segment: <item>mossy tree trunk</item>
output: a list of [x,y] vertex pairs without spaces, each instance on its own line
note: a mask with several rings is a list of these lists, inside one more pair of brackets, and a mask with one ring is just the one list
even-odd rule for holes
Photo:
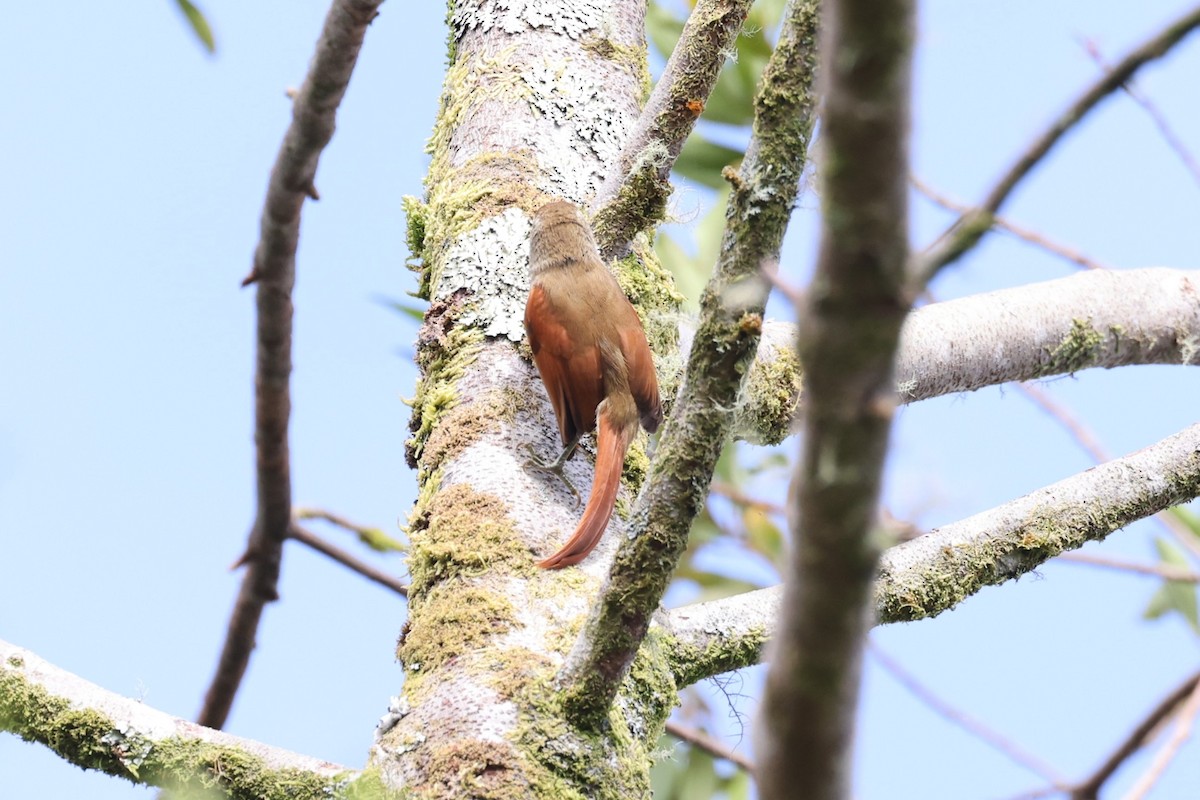
[[[648,89],[643,2],[620,0],[507,4],[485,1],[456,4],[450,18],[450,62],[430,149],[432,158],[423,201],[409,200],[410,243],[420,263],[422,294],[432,302],[417,344],[423,374],[414,405],[409,455],[420,482],[419,500],[411,518],[410,619],[397,648],[406,682],[371,756],[385,784],[425,797],[647,797],[650,755],[677,694],[664,657],[642,656],[602,729],[585,730],[571,726],[559,708],[554,677],[574,641],[615,546],[613,533],[581,568],[541,572],[533,564],[570,534],[579,513],[566,489],[522,467],[528,444],[545,457],[559,446],[550,406],[524,347],[521,320],[527,287],[528,216],[544,202],[561,196],[586,207],[615,161]],[[673,309],[676,300],[658,269],[644,270],[623,282],[645,287],[639,310],[646,319]],[[576,485],[588,486],[591,456],[574,458],[567,474]],[[645,458],[636,444],[630,463]]]

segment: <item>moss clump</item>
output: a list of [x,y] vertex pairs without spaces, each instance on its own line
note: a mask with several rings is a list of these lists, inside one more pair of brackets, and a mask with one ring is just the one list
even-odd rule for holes
[[410,427],[413,435],[406,443],[406,456],[410,465],[417,468],[426,442],[444,413],[457,403],[457,383],[478,354],[485,338],[481,330],[453,326],[453,322],[448,322],[448,331],[437,341],[426,340],[426,329],[438,327],[438,321],[429,316],[422,330],[422,345],[418,359],[425,373],[418,384],[416,395],[412,403],[413,411]]
[[1094,365],[1096,355],[1104,340],[1103,335],[1091,325],[1090,320],[1073,319],[1071,330],[1049,354],[1049,361],[1039,375],[1071,373]]
[[454,457],[463,449],[478,440],[484,433],[496,430],[505,422],[513,419],[518,409],[510,392],[497,391],[463,406],[456,406],[441,415],[438,425],[428,436],[422,455],[422,465],[424,469],[435,469],[445,461]]
[[410,251],[410,255],[406,263],[412,268],[415,262],[425,260],[424,252],[428,206],[417,198],[406,194],[402,199],[402,205],[406,218],[406,242]]
[[515,612],[510,602],[503,597],[478,587],[465,585],[460,580],[441,584],[428,591],[419,601],[411,605],[408,630],[399,644],[397,654],[408,670],[429,672],[439,667],[452,658],[480,647],[493,636],[510,630],[515,620]]
[[738,433],[752,443],[772,445],[781,443],[789,434],[801,396],[803,372],[797,352],[789,348],[779,348],[769,359],[759,358],[752,362],[746,386],[745,404],[740,408]]
[[410,598],[417,598],[436,583],[457,577],[472,577],[486,570],[502,570],[525,575],[533,574],[534,570],[530,554],[507,514],[506,506],[498,497],[474,491],[466,485],[458,484],[435,493],[422,507],[421,524],[426,526],[411,530],[411,546],[409,567],[411,576]]
[[0,729],[11,731],[27,741],[41,742],[69,762],[86,769],[93,769],[134,782],[163,787],[186,793],[190,797],[253,798],[298,800],[337,797],[349,783],[351,775],[323,776],[298,770],[270,768],[263,760],[236,747],[175,738],[153,741],[115,722],[105,714],[92,709],[72,708],[69,702],[26,680],[23,675],[9,671],[0,673]]
[[449,777],[453,784],[442,787],[456,797],[475,798],[482,800],[522,800],[531,796],[527,780],[513,780],[513,775],[522,776],[527,768],[520,754],[511,744],[465,739],[446,746],[432,746],[427,767],[429,774]]

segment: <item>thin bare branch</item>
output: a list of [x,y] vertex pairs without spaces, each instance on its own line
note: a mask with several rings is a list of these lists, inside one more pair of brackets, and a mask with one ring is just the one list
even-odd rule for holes
[[[1200,185],[1200,165],[1180,137],[1176,134],[1159,108],[1146,94],[1138,89],[1132,80],[1125,83],[1122,88],[1151,118],[1169,148],[1178,156],[1193,179]],[[1112,69],[1096,44],[1092,39],[1087,39],[1082,42],[1088,55],[1104,70]]]
[[1133,50],[1071,103],[1051,124],[1016,160],[976,208],[964,214],[924,251],[913,259],[909,269],[915,287],[922,288],[942,269],[955,261],[975,246],[991,227],[993,218],[1016,187],[1046,156],[1065,134],[1077,125],[1105,98],[1122,87],[1144,65],[1162,57],[1200,25],[1200,7],[1196,7],[1165,27],[1162,31]]
[[702,300],[701,318],[686,367],[682,390],[664,429],[648,478],[630,516],[631,534],[621,541],[610,574],[558,679],[567,687],[564,700],[569,717],[585,725],[604,725],[609,708],[658,607],[672,571],[684,551],[691,522],[702,508],[715,463],[731,429],[736,400],[758,344],[768,288],[760,270],[763,263],[776,258],[802,175],[814,122],[815,43],[818,13],[815,0],[791,0],[776,48],[764,72],[749,147],[739,173],[727,172],[733,184],[721,253]]
[[868,640],[868,649],[879,665],[919,700],[940,716],[982,741],[1014,762],[1049,782],[1060,791],[1068,789],[1069,783],[1053,767],[969,714],[953,706],[934,692],[877,645]]
[[[1110,268],[1075,249],[1056,242],[1040,233],[1019,225],[1004,217],[993,215],[992,224],[997,227],[1026,242],[1085,269],[1107,269]],[[933,203],[945,209],[964,215],[972,211],[971,206],[939,192],[918,178],[914,176],[909,179],[914,188]]]
[[272,170],[261,221],[261,231],[252,269],[242,285],[257,283],[257,363],[255,383],[255,431],[258,504],[256,518],[245,552],[239,562],[247,567],[231,617],[217,667],[197,720],[216,729],[224,725],[250,659],[264,605],[276,599],[283,544],[292,518],[289,443],[292,301],[301,209],[305,198],[316,194],[313,187],[319,156],[334,132],[336,110],[344,94],[366,32],[382,0],[335,0],[326,18],[310,69],[293,103],[293,116]]
[[372,549],[381,552],[406,552],[407,548],[403,543],[388,535],[378,528],[368,527],[351,521],[344,517],[324,509],[310,508],[296,508],[293,515],[296,520],[309,520],[314,519],[321,520],[356,534],[361,542]]
[[322,539],[296,523],[289,527],[289,537],[327,556],[366,578],[407,598],[407,586],[390,574],[386,573]]
[[710,485],[710,493],[722,496],[739,506],[760,510],[770,514],[784,515],[787,509],[777,503],[756,498],[746,494],[737,487],[723,482],[715,481]]
[[1142,800],[1159,780],[1184,743],[1190,738],[1195,719],[1200,712],[1200,682],[1193,689],[1180,711],[1170,736],[1156,754],[1150,766],[1125,796],[1123,800]]
[[715,757],[728,760],[743,770],[752,774],[754,770],[754,763],[748,756],[733,749],[718,739],[704,731],[669,719],[666,723],[666,732],[679,739],[701,749]]
[[1126,572],[1173,581],[1187,583],[1200,583],[1200,573],[1169,564],[1144,564],[1080,552],[1068,552],[1059,556],[1059,560],[1101,567],[1117,571]]
[[700,0],[693,9],[662,74],[626,143],[593,201],[593,207],[597,209],[594,226],[601,253],[608,260],[622,255],[635,235],[661,219],[670,190],[669,174],[685,142],[701,113],[752,4],[752,0]]
[[[48,662],[24,649],[0,640],[0,730],[11,731],[26,740],[43,744],[67,761],[85,769],[94,769],[138,783],[178,790],[194,797],[217,790],[222,796],[332,797],[356,775],[342,766],[242,738],[176,718],[136,700],[112,693]],[[233,771],[224,766],[233,763],[239,765]]]
[[822,225],[816,271],[802,316],[798,350],[806,375],[801,457],[789,501],[793,548],[785,570],[784,600],[777,635],[772,642],[756,740],[758,786],[763,800],[840,800],[849,796],[849,776],[864,640],[871,623],[873,577],[881,548],[875,531],[881,480],[896,399],[893,366],[903,323],[913,300],[906,283],[908,209],[907,188],[912,51],[915,34],[915,4],[910,0],[835,0],[825,5],[821,28],[823,111]]
[[1180,705],[1200,692],[1200,673],[1195,673],[1160,701],[1114,750],[1093,774],[1073,788],[1070,800],[1097,800],[1102,787],[1122,765],[1148,743],[1160,726]]
[[1010,385],[1044,411],[1069,433],[1081,448],[1090,455],[1095,462],[1100,463],[1110,460],[1111,456],[1101,443],[1098,438],[1078,417],[1035,384],[1025,381],[1011,383]]

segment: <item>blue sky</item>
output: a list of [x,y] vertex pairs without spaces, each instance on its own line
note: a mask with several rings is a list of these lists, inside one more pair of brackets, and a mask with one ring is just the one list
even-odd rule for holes
[[[291,111],[283,91],[301,82],[327,6],[314,2],[214,2],[203,5],[219,39],[216,57],[204,55],[171,4],[77,4],[53,17],[32,4],[13,5],[0,32],[0,71],[8,76],[0,161],[7,188],[0,200],[0,404],[0,636],[112,690],[181,716],[194,716],[212,671],[240,576],[227,570],[240,553],[254,509],[252,432],[253,292],[237,288],[249,268],[267,176]],[[369,35],[316,181],[323,200],[305,205],[298,269],[292,432],[294,499],[389,529],[406,517],[415,492],[402,452],[415,376],[411,356],[415,328],[377,302],[415,288],[405,264],[401,195],[419,194],[445,53],[441,4],[386,4]],[[937,620],[876,631],[875,641],[952,699],[1075,778],[1090,770],[1157,699],[1197,666],[1197,639],[1178,620],[1140,621],[1155,582],[1072,565],[1050,566],[1015,585],[991,589]],[[1113,59],[1180,12],[1186,4],[939,0],[922,5],[914,132],[914,171],[933,185],[966,200],[978,197],[1041,126],[1097,73],[1077,40],[1092,37]],[[403,679],[392,655],[405,610],[397,598],[300,547],[287,548],[279,602],[267,609],[255,656],[227,729],[235,733],[353,766],[363,764],[374,722]],[[1110,100],[1016,193],[1010,215],[1118,267],[1197,267],[1199,190],[1141,109],[1121,95]],[[990,390],[909,407],[899,417],[887,493],[892,511],[931,526],[986,508],[1091,465],[1057,425],[1012,391]],[[936,718],[874,668],[868,668],[856,776],[859,797],[1004,797],[1039,783]],[[1137,450],[1194,421],[1195,372],[1181,368],[1146,367],[1063,377],[1045,388],[1077,411],[1115,453]],[[66,766],[47,751],[3,735],[0,739],[0,785],[8,797],[149,797],[151,791]],[[940,299],[1065,275],[1071,268],[1007,237],[996,236],[934,286]],[[1200,115],[1193,92],[1200,56],[1200,37],[1138,79],[1194,151],[1200,151]],[[1103,550],[1143,561],[1153,558],[1151,524],[1113,535]],[[1161,783],[1159,797],[1181,797],[1200,782],[1195,744]],[[784,265],[796,277],[809,270],[811,214],[798,222],[784,249]],[[946,217],[914,199],[914,241],[927,241]],[[1124,787],[1146,765],[1144,758],[1123,775]],[[680,204],[705,201],[693,191]]]

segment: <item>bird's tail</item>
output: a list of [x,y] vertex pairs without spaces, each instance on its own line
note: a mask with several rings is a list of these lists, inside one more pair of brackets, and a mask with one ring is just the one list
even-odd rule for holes
[[635,413],[630,421],[622,422],[615,418],[624,415],[614,414],[607,398],[600,405],[597,416],[597,452],[595,473],[591,493],[581,519],[573,535],[557,552],[537,564],[540,568],[553,569],[574,565],[582,561],[598,543],[606,528],[612,514],[623,468],[624,456],[637,431],[638,423]]

